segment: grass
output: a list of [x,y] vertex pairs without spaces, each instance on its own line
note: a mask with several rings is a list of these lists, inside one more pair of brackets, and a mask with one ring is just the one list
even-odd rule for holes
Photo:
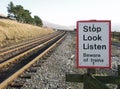
[[18,42],[25,39],[39,36],[44,36],[42,35],[48,34],[54,32],[52,29],[48,28],[44,28],[40,27],[27,24],[18,23],[18,22],[6,19],[0,19],[0,47],[4,46],[10,43]]
[[118,39],[112,38],[112,42],[115,42],[120,43],[120,40]]
[[120,43],[120,32],[112,32],[112,42],[115,42]]

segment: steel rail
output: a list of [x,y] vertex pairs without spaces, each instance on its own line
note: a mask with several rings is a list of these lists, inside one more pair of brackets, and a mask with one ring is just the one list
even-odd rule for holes
[[57,34],[53,34],[43,38],[37,39],[36,41],[30,42],[28,45],[28,42],[25,46],[25,44],[16,48],[15,48],[11,50],[5,51],[7,52],[0,53],[0,59],[1,57],[0,63],[4,62],[5,61],[9,58],[13,57],[14,55],[18,55],[20,53],[25,51],[38,45],[45,41],[50,39],[51,38],[55,35],[58,35],[58,32]]
[[38,41],[37,40],[45,38],[49,35],[53,35],[57,33],[58,32],[53,32],[55,33],[48,34],[42,37],[41,36],[39,37],[34,38],[33,40],[33,37],[30,41],[30,38],[28,41],[20,43],[19,44],[8,47],[7,47],[0,49],[1,54],[2,53],[14,48],[16,48],[23,45],[28,44],[34,41]]
[[61,36],[61,34],[56,37],[51,39],[46,42],[35,47],[20,54],[19,55],[12,58],[0,64],[0,70],[4,67],[6,67],[12,63],[14,63],[14,62],[19,60],[21,58],[29,54],[29,53],[34,51],[34,50],[42,48],[42,47],[51,41],[60,36]]
[[[53,46],[51,46],[43,52],[33,60],[31,61],[26,65],[20,69],[11,76],[5,80],[0,84],[0,89],[3,89],[7,87],[12,81],[18,77],[27,69],[31,66],[37,61],[45,55],[51,50],[55,47],[58,45],[56,44],[58,44],[64,39],[66,35],[63,36],[63,37],[58,40],[58,41],[53,44],[51,45]],[[52,40],[52,39],[51,38],[51,40]],[[44,44],[45,44],[45,43],[44,42]],[[46,42],[46,44],[47,44],[47,43]]]

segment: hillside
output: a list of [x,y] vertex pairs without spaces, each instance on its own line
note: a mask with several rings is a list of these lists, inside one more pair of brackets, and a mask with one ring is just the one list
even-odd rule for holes
[[40,36],[54,32],[53,31],[53,30],[49,28],[44,28],[31,25],[27,24],[18,23],[18,22],[6,19],[0,19],[0,47],[4,46],[11,43],[19,42],[26,39],[34,37]]
[[74,27],[76,26],[64,26],[52,23],[51,22],[43,21],[43,27],[47,27],[55,29],[59,29],[60,31],[60,29],[67,30],[74,30]]

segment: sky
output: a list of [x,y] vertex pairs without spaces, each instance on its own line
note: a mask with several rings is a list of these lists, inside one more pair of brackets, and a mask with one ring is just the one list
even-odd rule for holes
[[13,5],[21,5],[26,9],[28,9],[31,13],[32,11],[32,16],[37,15],[43,20],[53,23],[66,26],[76,25],[76,21],[83,20],[89,20],[93,19],[100,20],[112,20],[110,21],[114,24],[119,24],[120,22],[120,18],[119,20],[120,14],[120,10],[119,12],[120,4],[120,0],[4,0],[0,0],[0,14],[8,15],[7,14],[7,7],[10,2],[11,1],[15,4]]

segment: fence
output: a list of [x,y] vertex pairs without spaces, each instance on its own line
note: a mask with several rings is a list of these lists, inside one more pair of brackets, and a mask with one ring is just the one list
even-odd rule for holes
[[109,89],[108,86],[104,85],[107,84],[117,84],[118,85],[117,89],[120,89],[120,65],[118,65],[118,76],[94,76],[95,71],[94,73],[95,69],[88,69],[88,72],[87,73],[82,75],[80,74],[66,74],[66,81],[69,82],[79,82],[84,84],[84,88],[82,89]]
[[120,41],[120,32],[112,32],[112,38],[117,40]]

